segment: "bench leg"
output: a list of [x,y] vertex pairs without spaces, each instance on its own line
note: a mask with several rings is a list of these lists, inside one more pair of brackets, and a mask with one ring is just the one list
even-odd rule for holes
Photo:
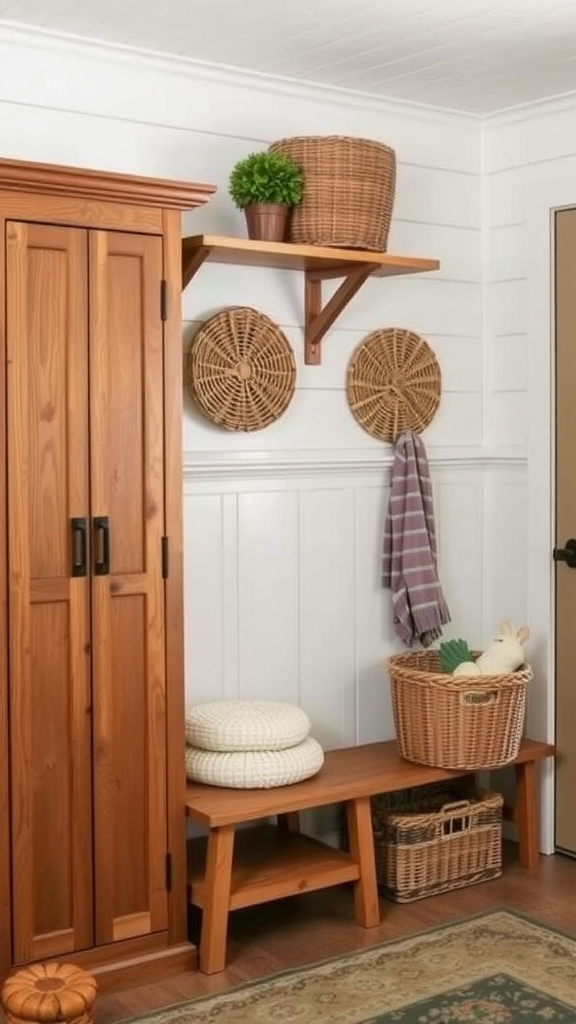
[[536,868],[539,863],[539,835],[537,775],[536,762],[532,761],[515,765],[516,791],[516,822],[518,831],[520,863],[523,868],[530,869]]
[[376,927],[380,922],[379,903],[376,877],[375,858],[370,800],[367,796],[346,802],[346,810],[351,859],[359,865],[360,878],[354,883],[355,915],[357,923],[365,928]]
[[210,830],[207,845],[205,879],[205,898],[202,921],[199,958],[200,970],[207,975],[225,970],[228,916],[229,912],[234,841],[234,824]]
[[300,816],[298,811],[283,813],[277,815],[278,826],[281,831],[289,833],[300,833]]

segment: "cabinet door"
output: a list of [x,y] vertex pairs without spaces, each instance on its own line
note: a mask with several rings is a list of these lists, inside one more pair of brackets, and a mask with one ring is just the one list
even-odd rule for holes
[[82,230],[10,222],[6,228],[9,654],[10,674],[10,763],[13,913],[13,955],[15,963],[71,952],[92,944],[91,720],[90,713],[89,580],[82,572],[82,532],[72,533],[72,519],[88,517],[87,268],[87,233]]
[[96,942],[101,944],[161,930],[167,927],[166,858],[167,834],[166,801],[166,727],[164,593],[161,558],[164,515],[163,374],[160,286],[162,274],[162,243],[160,238],[109,232],[92,232],[89,241],[90,291],[90,468],[92,511],[92,608],[94,720],[95,880]]

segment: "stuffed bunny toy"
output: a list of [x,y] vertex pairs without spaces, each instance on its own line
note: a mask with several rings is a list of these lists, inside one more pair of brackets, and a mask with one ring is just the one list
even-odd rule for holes
[[516,670],[524,663],[525,658],[523,646],[530,636],[530,629],[526,626],[522,626],[515,633],[509,621],[500,622],[499,634],[482,654],[474,661],[461,662],[453,671],[453,676],[467,676],[507,674]]

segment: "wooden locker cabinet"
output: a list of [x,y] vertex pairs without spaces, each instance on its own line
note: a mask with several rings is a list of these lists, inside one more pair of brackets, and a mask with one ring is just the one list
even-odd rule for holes
[[193,962],[194,950],[186,940],[184,718],[182,634],[181,427],[181,212],[205,202],[214,188],[0,160],[0,229],[3,237],[0,282],[0,394],[6,414],[0,421],[0,534],[7,539],[0,552],[0,976],[14,966],[36,960],[68,958],[113,977],[115,969],[163,973]]

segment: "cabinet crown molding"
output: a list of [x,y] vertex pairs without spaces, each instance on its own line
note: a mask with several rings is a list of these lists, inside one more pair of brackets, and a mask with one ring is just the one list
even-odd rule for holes
[[5,190],[91,200],[104,200],[139,206],[156,207],[165,209],[189,210],[204,204],[217,189],[214,185],[137,176],[32,162],[0,159],[0,189]]

